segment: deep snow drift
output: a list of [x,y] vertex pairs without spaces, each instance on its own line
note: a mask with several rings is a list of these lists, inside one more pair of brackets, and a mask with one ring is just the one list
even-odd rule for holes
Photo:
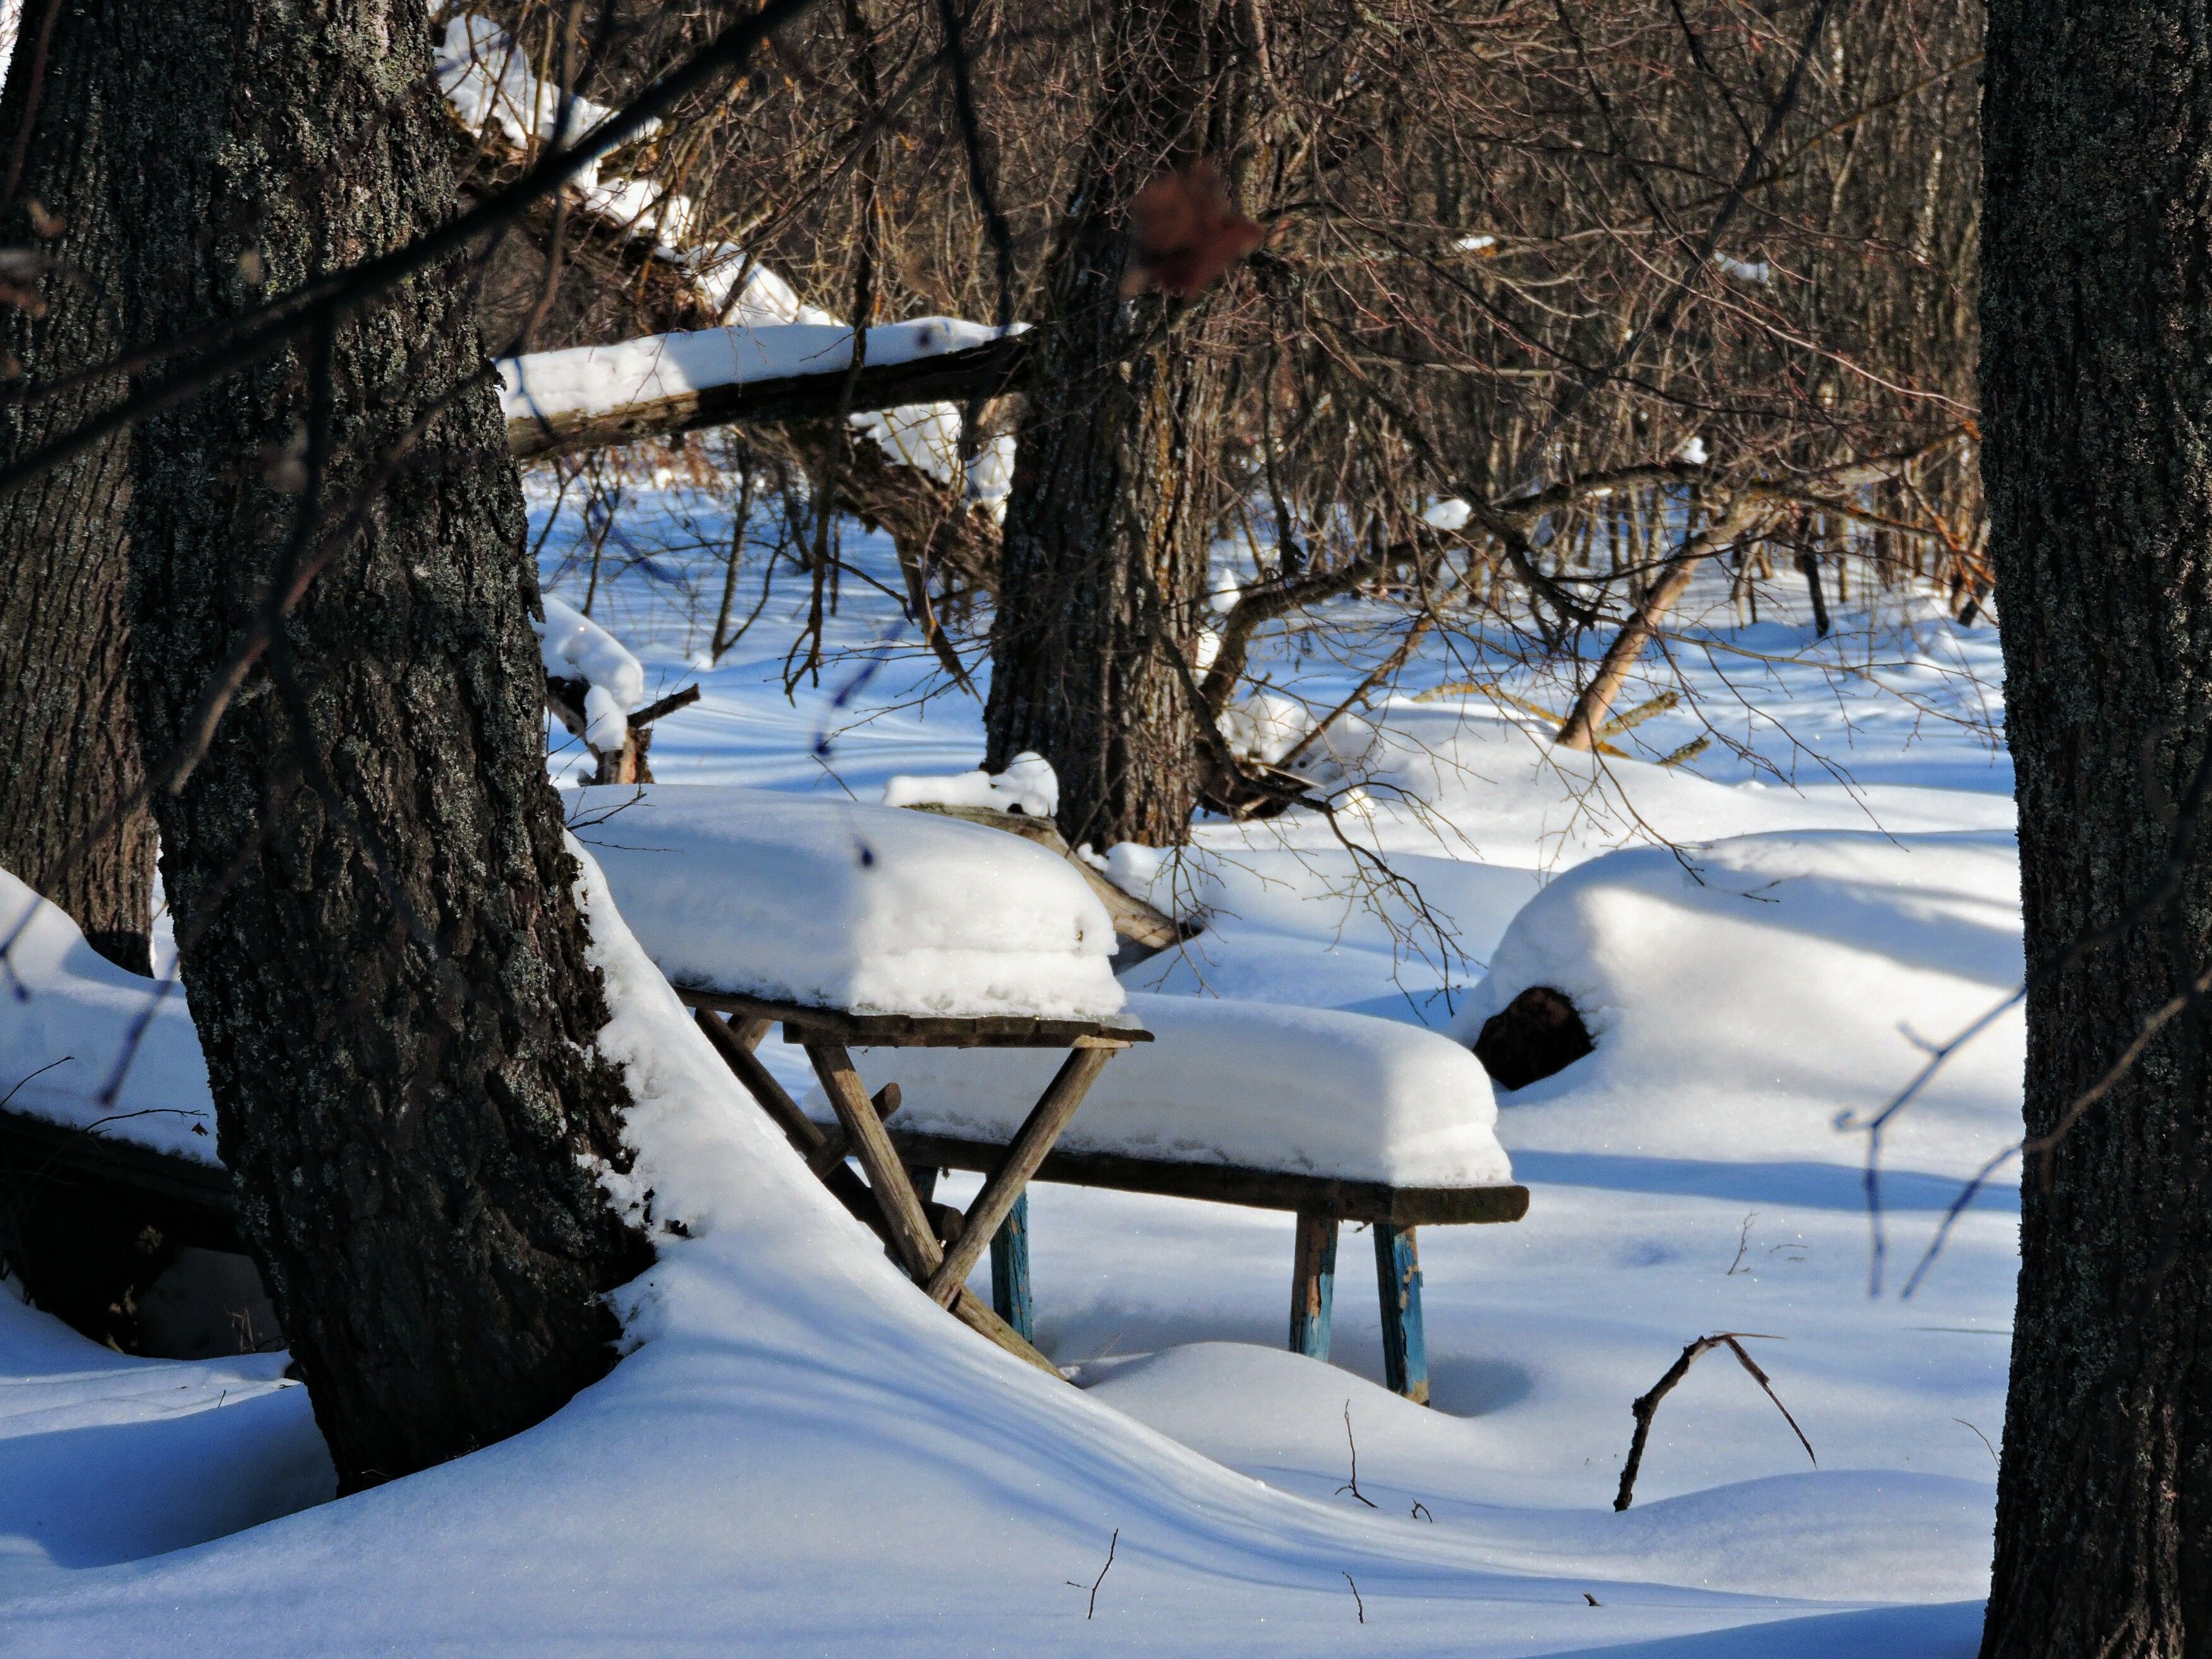
[[[2000,1188],[1968,1212],[1914,1297],[1869,1297],[1859,1136],[1828,1126],[1889,1098],[1959,1023],[2002,998],[2019,959],[2004,771],[1963,714],[1991,694],[1994,639],[1910,617],[1838,637],[1713,616],[1674,646],[1717,711],[1747,675],[1790,724],[1750,717],[1698,776],[1635,761],[1561,757],[1481,699],[1389,702],[1340,762],[1370,807],[1340,819],[1203,828],[1197,854],[1153,865],[1161,897],[1209,925],[1192,944],[1125,971],[1129,988],[1464,1023],[1520,978],[1573,979],[1590,1002],[1598,1051],[1547,1083],[1498,1097],[1497,1133],[1534,1197],[1524,1223],[1422,1232],[1433,1411],[1385,1394],[1359,1236],[1343,1238],[1332,1364],[1285,1353],[1291,1218],[1174,1200],[1038,1186],[1031,1215],[1040,1342],[1083,1386],[1061,1388],[975,1340],[927,1304],[818,1189],[720,1067],[596,887],[589,903],[617,1017],[604,1038],[644,1103],[631,1123],[656,1206],[691,1229],[624,1298],[636,1347],[611,1376],[536,1431],[423,1475],[216,1538],[320,1496],[298,1447],[304,1403],[253,1360],[177,1367],[106,1355],[27,1310],[0,1310],[0,1524],[10,1654],[968,1652],[989,1648],[1252,1652],[1968,1655],[1978,1628],[2015,1255],[2013,1194]],[[642,659],[656,695],[697,673],[707,695],[662,723],[653,757],[661,777],[874,802],[890,776],[972,769],[981,744],[966,699],[914,704],[930,664],[901,644],[890,599],[849,580],[830,644],[852,653],[787,703],[778,678],[805,594],[793,584],[718,669],[693,670],[680,556],[663,556],[603,581],[600,620]],[[1999,1022],[1897,1121],[1883,1187],[1897,1240],[1923,1246],[1966,1166],[2018,1134],[2018,1026]],[[1817,1469],[1741,1372],[1702,1365],[1662,1407],[1633,1509],[1611,1512],[1629,1406],[1692,1335],[1723,1328],[1773,1333],[1760,1357],[1820,1456]],[[1257,663],[1326,709],[1365,671],[1285,639]],[[1468,678],[1458,640],[1408,668],[1407,692]],[[1630,734],[1663,755],[1690,735],[1671,714]],[[886,548],[853,538],[846,556],[896,583]],[[700,501],[648,493],[641,511],[712,519]],[[106,1541],[55,1547],[86,1522],[88,1486]],[[55,1041],[112,1041],[112,1029],[61,1023]],[[1807,745],[1850,764],[1845,776],[1802,765]],[[556,586],[568,547],[556,524],[545,554]],[[77,1437],[87,1412],[129,1431]]]

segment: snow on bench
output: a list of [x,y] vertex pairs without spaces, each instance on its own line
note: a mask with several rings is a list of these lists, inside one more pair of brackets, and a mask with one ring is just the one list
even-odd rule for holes
[[850,1012],[963,1018],[1021,1017],[1053,1020],[1109,1020],[1121,1013],[1127,998],[1110,971],[1115,938],[1109,916],[1078,872],[1041,846],[942,817],[880,806],[811,800],[732,787],[654,784],[578,788],[566,794],[572,829],[600,864],[620,911],[656,964],[679,988]]
[[[1364,1015],[1206,998],[1132,994],[1127,1011],[1154,1035],[1153,1043],[1133,1049],[1102,1075],[1058,1144],[1064,1155],[1095,1153],[1409,1188],[1486,1188],[1510,1183],[1510,1163],[1493,1133],[1497,1113],[1486,1074],[1467,1048],[1422,1028]],[[1005,1143],[1052,1069],[1053,1056],[1017,1049],[870,1050],[875,1070],[901,1087],[897,1133],[979,1143]],[[817,1094],[808,1109],[827,1119],[829,1105]]]

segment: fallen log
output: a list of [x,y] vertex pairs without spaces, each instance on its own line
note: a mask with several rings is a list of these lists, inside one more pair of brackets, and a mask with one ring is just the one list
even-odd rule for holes
[[744,424],[786,424],[939,402],[984,402],[1006,392],[1026,366],[1029,349],[1025,333],[957,350],[862,368],[856,374],[844,366],[696,388],[589,410],[509,412],[508,439],[517,459],[528,460],[568,451],[621,444],[714,427]]

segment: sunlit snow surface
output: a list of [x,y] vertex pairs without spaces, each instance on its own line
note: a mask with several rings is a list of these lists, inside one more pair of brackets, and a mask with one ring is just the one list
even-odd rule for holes
[[[1340,819],[1358,852],[1314,820],[1200,828],[1200,855],[1152,870],[1157,897],[1210,921],[1198,940],[1127,974],[1130,988],[1328,1007],[1463,1028],[1514,981],[1582,975],[1600,1050],[1557,1079],[1499,1098],[1498,1134],[1534,1199],[1523,1224],[1422,1234],[1433,1411],[1384,1393],[1366,1236],[1344,1231],[1331,1364],[1285,1353],[1290,1217],[1066,1188],[1032,1189],[1040,1343],[1085,1386],[1061,1389],[975,1341],[927,1304],[803,1174],[594,903],[617,1016],[607,1047],[634,1066],[641,1177],[693,1231],[626,1299],[638,1346],[611,1377],[536,1431],[446,1468],[238,1533],[320,1494],[299,1458],[305,1401],[261,1359],[193,1366],[121,1360],[21,1310],[0,1309],[0,1610],[11,1653],[964,1653],[1045,1644],[1076,1651],[1967,1655],[1978,1632],[2015,1258],[2014,1193],[1985,1194],[1910,1301],[1895,1292],[1969,1170],[2017,1134],[2019,1025],[2000,1018],[1892,1136],[1884,1179],[1891,1270],[1873,1297],[1860,1137],[1832,1120],[1881,1107],[1966,1020],[2002,999],[2019,968],[1993,632],[1838,605],[1839,637],[1816,649],[1794,617],[1736,627],[1721,593],[1712,615],[1669,648],[1724,738],[1686,770],[1547,751],[1515,708],[1425,689],[1485,680],[1555,710],[1563,695],[1457,637],[1425,644],[1354,764],[1370,814]],[[897,589],[886,548],[854,530],[821,680],[786,702],[780,678],[808,596],[787,568],[744,641],[710,672],[690,666],[713,621],[727,526],[706,498],[648,490],[623,503],[593,615],[643,659],[653,696],[698,678],[706,696],[662,722],[652,756],[660,777],[875,800],[888,777],[972,769],[981,752],[977,705],[957,690],[918,702],[935,669],[868,574]],[[1633,1399],[1692,1337],[1718,1328],[1772,1333],[1759,1356],[1820,1457],[1815,1470],[1771,1405],[1723,1355],[1708,1358],[1662,1407],[1632,1510],[1611,1511]],[[1274,690],[1327,710],[1395,642],[1383,615],[1349,605],[1258,659]],[[1702,729],[1676,709],[1617,739],[1633,756],[1668,755]],[[544,566],[573,602],[586,580],[556,522]],[[740,618],[759,597],[757,551],[738,592]],[[764,1051],[795,1088],[805,1073],[775,1043]],[[1412,884],[1377,890],[1372,851]]]

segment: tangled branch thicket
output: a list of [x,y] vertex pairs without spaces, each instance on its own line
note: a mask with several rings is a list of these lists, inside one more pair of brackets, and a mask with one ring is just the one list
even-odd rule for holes
[[[1976,0],[1751,5],[1737,0],[1516,0],[1482,7],[1443,0],[1224,0],[1218,98],[1237,100],[1237,119],[1213,123],[1237,206],[1273,228],[1266,245],[1212,295],[1192,349],[1218,355],[1224,416],[1188,466],[1210,475],[1218,538],[1249,547],[1255,570],[1221,630],[1228,641],[1346,592],[1399,600],[1447,625],[1504,630],[1589,699],[1580,645],[1637,625],[1655,633],[1692,565],[1719,560],[1754,607],[1761,584],[1810,585],[1817,611],[1867,586],[1924,585],[1971,621],[1989,590],[1973,437],[1979,12]],[[863,267],[873,318],[997,313],[1000,276],[950,89],[935,0],[850,0],[801,19],[738,84],[707,94],[615,163],[694,203],[693,239],[732,242],[827,310],[851,316]],[[988,175],[1012,237],[1015,315],[1036,316],[1047,253],[1066,218],[1111,49],[1111,6],[980,3],[964,27]],[[546,212],[499,255],[487,285],[490,335],[562,345],[713,320],[620,228]],[[614,0],[602,12],[532,1],[493,10],[545,76],[611,101],[738,15],[738,0],[668,7]],[[850,447],[837,433],[747,431],[739,463],[790,500],[817,490]],[[989,592],[989,546],[940,576],[957,600]],[[1205,687],[1217,705],[1236,690],[1233,659]]]

